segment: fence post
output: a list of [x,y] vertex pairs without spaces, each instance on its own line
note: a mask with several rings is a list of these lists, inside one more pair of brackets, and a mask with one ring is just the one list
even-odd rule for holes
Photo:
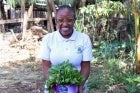
[[47,13],[48,17],[47,15],[48,19],[47,17],[48,20],[47,25],[49,33],[50,32],[54,31],[54,27],[52,19],[53,18],[52,15],[52,8],[51,1],[53,0],[47,0]]

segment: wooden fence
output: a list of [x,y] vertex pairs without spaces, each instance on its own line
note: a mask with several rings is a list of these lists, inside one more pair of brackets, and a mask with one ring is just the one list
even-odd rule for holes
[[[20,24],[21,28],[21,31],[23,35],[22,34],[22,38],[24,41],[26,31],[29,24],[30,23],[38,23],[42,21],[46,21],[48,23],[43,25],[46,25],[47,29],[47,31],[51,32],[54,31],[54,25],[53,21],[52,21],[55,16],[55,6],[53,1],[51,0],[47,0],[46,6],[45,4],[44,7],[46,7],[41,10],[37,10],[39,9],[35,8],[33,4],[31,5],[27,8],[25,4],[21,6],[21,7],[17,9],[18,8],[11,8],[7,11],[4,13],[8,13],[5,15],[9,15],[6,18],[6,20],[2,19],[0,21],[0,26],[1,32],[5,32],[5,25],[10,24],[8,25],[13,24]],[[10,10],[10,14],[8,14],[9,12]]]

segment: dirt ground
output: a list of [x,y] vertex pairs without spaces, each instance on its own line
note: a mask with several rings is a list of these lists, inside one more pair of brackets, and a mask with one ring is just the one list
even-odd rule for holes
[[[23,48],[16,46],[18,47],[10,47],[8,41],[4,41],[0,39],[0,74],[0,93],[43,93],[43,85],[44,85],[41,68],[41,62],[37,57],[36,58],[38,49],[27,49]],[[30,47],[35,47],[31,45]]]

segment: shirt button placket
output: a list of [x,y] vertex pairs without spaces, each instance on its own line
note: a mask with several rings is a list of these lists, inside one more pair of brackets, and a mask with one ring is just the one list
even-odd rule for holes
[[70,50],[69,42],[70,41],[66,40],[66,49],[68,55]]

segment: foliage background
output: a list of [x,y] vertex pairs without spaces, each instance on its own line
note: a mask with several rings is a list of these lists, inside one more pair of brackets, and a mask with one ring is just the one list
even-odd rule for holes
[[[140,76],[135,73],[136,71],[135,54],[136,56],[135,47],[135,33],[134,22],[133,9],[131,3],[126,6],[126,5],[119,1],[102,0],[97,2],[96,3],[96,4],[85,6],[86,7],[81,7],[80,10],[77,15],[77,19],[75,27],[80,31],[89,34],[93,43],[93,51],[94,57],[92,61],[92,65],[93,69],[92,68],[91,74],[88,85],[89,89],[97,90],[100,89],[104,91],[104,92],[115,93],[137,93],[140,89]],[[117,23],[115,24],[114,25],[112,21],[116,18],[117,18]],[[125,36],[123,39],[121,36],[123,31],[125,31]],[[112,26],[114,26],[117,24],[116,28],[112,28]],[[116,85],[118,87],[118,91],[116,87]],[[124,1],[122,2],[126,1],[128,0],[122,0]],[[113,86],[115,87],[113,90]],[[124,19],[126,18],[127,20]]]

